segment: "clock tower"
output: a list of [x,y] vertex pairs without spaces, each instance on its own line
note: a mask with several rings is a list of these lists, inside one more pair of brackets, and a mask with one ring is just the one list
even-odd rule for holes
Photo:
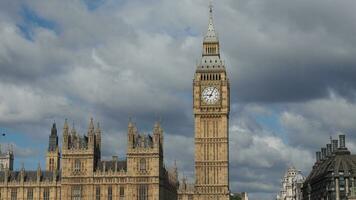
[[195,171],[196,175],[195,186],[195,200],[229,200],[229,124],[230,94],[229,82],[226,71],[224,62],[220,57],[220,47],[218,37],[214,27],[213,18],[213,8],[210,4],[209,22],[207,34],[204,38],[203,43],[202,57],[201,61],[197,66],[193,83],[193,105],[195,125]]

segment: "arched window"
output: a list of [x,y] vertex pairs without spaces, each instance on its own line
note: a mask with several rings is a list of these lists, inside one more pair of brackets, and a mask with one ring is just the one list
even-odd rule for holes
[[139,166],[140,171],[146,171],[146,161],[143,157],[140,161]]
[[33,200],[33,188],[28,188],[27,191],[27,200]]
[[54,161],[52,157],[49,161],[49,167],[50,171],[53,171],[54,169]]
[[138,185],[138,200],[148,200],[148,186],[146,185]]
[[108,196],[107,200],[112,200],[113,199],[112,196],[112,186],[109,186],[108,189]]
[[82,195],[81,186],[74,186],[72,187],[71,196],[71,200],[80,200],[82,199]]
[[12,188],[11,191],[11,200],[17,200],[17,188]]
[[122,199],[123,200],[124,200],[125,195],[125,191],[124,186],[120,186],[119,193],[120,197],[120,200]]
[[77,159],[76,161],[75,159],[74,171],[75,171],[79,172],[81,168],[81,163],[79,159]]
[[96,198],[94,199],[99,200],[100,200],[100,186],[96,186]]
[[43,192],[43,200],[49,200],[50,198],[50,192],[49,188],[45,188]]

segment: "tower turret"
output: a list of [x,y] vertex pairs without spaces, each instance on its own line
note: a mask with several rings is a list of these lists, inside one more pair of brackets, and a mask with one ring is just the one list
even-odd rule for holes
[[89,142],[88,140],[88,147],[94,149],[95,147],[94,148],[95,144],[95,129],[94,125],[93,118],[91,118],[90,121],[88,129],[88,134],[87,134]]
[[12,145],[8,145],[6,150],[4,151],[1,150],[1,145],[0,148],[0,171],[4,171],[5,169],[9,169],[11,171],[13,170],[14,156],[13,150],[13,146]]
[[97,163],[101,158],[101,130],[99,122],[98,121],[97,126],[95,130],[95,142],[94,146],[95,150],[95,163]]
[[135,141],[136,132],[137,132],[136,128],[131,120],[132,119],[129,119],[128,128],[128,145],[127,143],[128,149],[129,149],[134,147]]
[[63,142],[62,146],[63,144],[62,148],[65,149],[69,149],[69,145],[70,141],[68,140],[70,140],[69,133],[69,127],[67,121],[67,120],[66,118],[64,123],[63,130]]
[[210,3],[209,10],[209,19],[208,30],[203,40],[203,45],[201,62],[197,66],[195,73],[193,84],[193,104],[195,128],[195,171],[196,175],[195,186],[196,200],[214,199],[229,200],[229,130],[230,92],[229,82],[226,71],[224,62],[220,57],[220,45],[218,35],[216,32],[213,20],[213,7]]
[[49,142],[48,149],[46,157],[46,170],[51,171],[59,170],[60,166],[60,155],[58,143],[58,138],[56,124],[57,123],[53,123],[51,130],[51,133],[49,137]]
[[57,132],[56,123],[53,123],[51,130],[51,133],[49,137],[49,142],[48,151],[55,151],[58,147],[58,137]]
[[96,147],[100,149],[101,149],[101,130],[99,122],[98,121],[97,126],[95,132],[95,139]]
[[157,148],[161,143],[161,130],[160,123],[157,121],[154,126],[153,130],[153,134],[154,144]]

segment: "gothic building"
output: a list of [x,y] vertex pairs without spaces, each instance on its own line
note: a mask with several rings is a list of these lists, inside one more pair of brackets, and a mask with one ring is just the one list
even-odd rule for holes
[[101,159],[101,130],[99,124],[95,127],[91,118],[87,133],[82,136],[78,134],[74,127],[69,127],[66,120],[63,129],[63,140],[61,150],[58,144],[58,138],[56,124],[53,125],[49,139],[49,143],[46,161],[46,170],[42,170],[40,166],[34,171],[27,171],[24,167],[19,171],[13,171],[7,167],[4,171],[0,172],[0,200],[13,200],[18,199],[31,200],[35,199],[48,200],[57,200],[61,199],[70,200],[125,200],[173,200],[177,199],[178,180],[178,173],[176,167],[169,170],[166,169],[163,163],[163,131],[159,123],[155,124],[151,135],[140,134],[134,124],[130,122],[128,126],[128,140],[127,155],[125,160],[120,160],[115,156],[110,160],[105,160]]
[[183,178],[179,185],[178,194],[178,200],[193,200],[194,198],[194,184],[188,183],[186,177],[183,177]]
[[281,189],[278,195],[277,196],[277,200],[302,200],[302,188],[305,178],[301,173],[301,171],[298,171],[294,166],[290,166],[283,177],[281,181]]
[[218,36],[215,30],[213,19],[213,10],[211,5],[210,7],[208,31],[203,41],[202,58],[196,69],[193,84],[193,108],[195,124],[195,172],[196,176],[195,185],[195,200],[217,199],[222,200],[228,200],[230,195],[229,186],[229,122],[230,100],[230,92],[229,81],[225,67],[224,61],[220,58],[220,46]]
[[181,186],[178,191],[179,199],[184,200],[207,200],[211,199],[218,200],[230,200],[229,179],[229,123],[230,101],[230,87],[224,62],[220,56],[220,44],[213,21],[213,7],[210,5],[208,30],[203,40],[202,57],[200,62],[196,67],[193,83],[193,106],[195,129],[195,184],[187,184],[185,179],[181,182]]
[[56,123],[52,126],[46,160],[46,167],[43,171],[39,165],[36,171],[27,171],[24,167],[19,171],[6,170],[0,173],[0,200],[7,200],[24,199],[57,200],[61,199],[68,200],[152,200],[230,200],[229,179],[229,123],[230,101],[230,86],[224,61],[220,58],[220,43],[213,22],[213,10],[211,5],[210,9],[208,30],[203,42],[203,49],[201,61],[196,68],[193,83],[193,107],[195,127],[195,184],[190,184],[184,180],[179,186],[177,166],[167,170],[163,163],[163,131],[159,123],[155,124],[151,135],[140,134],[134,124],[130,122],[128,128],[127,154],[125,160],[120,160],[115,156],[110,160],[102,160],[101,155],[101,130],[99,124],[95,126],[91,118],[86,135],[79,135],[74,127],[70,128],[66,120],[62,132],[63,139],[61,148],[59,147]]
[[340,135],[339,140],[331,140],[330,144],[327,144],[325,148],[321,148],[321,151],[316,152],[316,161],[313,168],[303,185],[303,200],[312,200],[316,199],[325,200],[329,199],[338,200],[356,200],[356,155],[352,155],[345,145],[345,135]]
[[2,151],[2,149],[0,146],[0,171],[4,171],[6,169],[13,170],[14,156],[13,150],[12,146],[8,146],[7,150],[6,151]]

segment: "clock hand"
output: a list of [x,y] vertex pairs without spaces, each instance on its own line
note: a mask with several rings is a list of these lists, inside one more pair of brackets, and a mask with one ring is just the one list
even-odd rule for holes
[[216,88],[214,88],[210,94],[209,97],[211,97]]

